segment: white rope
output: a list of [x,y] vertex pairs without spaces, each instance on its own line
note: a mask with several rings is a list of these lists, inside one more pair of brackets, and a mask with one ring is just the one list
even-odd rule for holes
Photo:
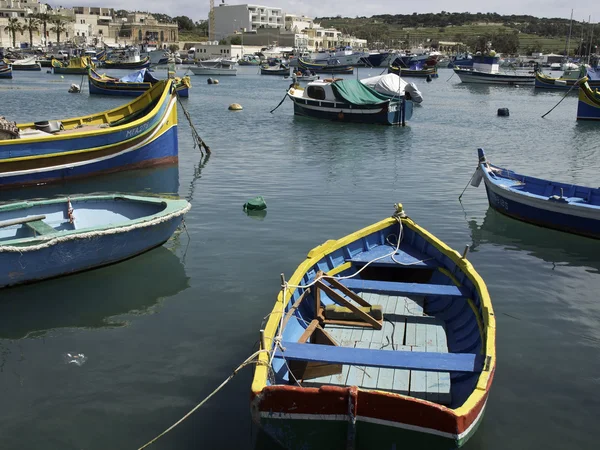
[[[188,203],[184,208],[169,214],[151,220],[138,223],[127,226],[111,228],[106,230],[98,231],[93,231],[81,233],[75,233],[64,236],[53,237],[53,238],[40,244],[34,245],[28,245],[25,243],[21,246],[0,246],[0,253],[9,252],[23,253],[48,248],[57,244],[73,240],[84,239],[89,239],[109,235],[129,232],[138,229],[157,225],[170,220],[174,218],[186,214],[192,206]],[[43,239],[45,235],[41,235],[38,239]]]
[[165,435],[180,424],[206,403],[228,383],[243,367],[253,363],[261,363],[257,360],[253,360],[262,352],[264,352],[268,350],[258,350],[249,357],[232,372],[227,379],[226,379],[214,390],[198,404],[178,421],[154,438],[139,448],[138,450],[142,450],[149,446]]

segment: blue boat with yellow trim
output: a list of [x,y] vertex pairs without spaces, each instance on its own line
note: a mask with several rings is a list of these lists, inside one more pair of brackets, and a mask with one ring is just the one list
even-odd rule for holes
[[584,77],[588,77],[588,84],[593,88],[600,87],[600,68],[596,67],[587,67],[582,65],[578,71],[566,71],[559,77],[553,77],[543,73],[538,67],[535,71],[535,88],[559,90],[565,90],[578,89],[580,80]]
[[496,367],[495,316],[485,283],[468,260],[406,216],[400,204],[393,216],[336,240],[330,240],[311,250],[287,282],[282,275],[282,289],[261,333],[261,344],[252,384],[251,411],[253,420],[286,449],[447,449],[461,447],[472,437],[482,422]]
[[[152,87],[152,85],[160,81],[156,78],[146,69],[139,70],[121,78],[116,78],[101,74],[90,68],[88,72],[88,82],[90,94],[95,95],[138,96]],[[189,97],[189,89],[191,86],[190,76],[186,76],[182,78],[174,78],[174,87],[177,93],[181,97]]]
[[172,79],[159,81],[149,90],[129,103],[111,110],[74,118],[18,124],[18,136],[14,139],[0,140],[0,188],[12,187],[20,185],[41,184],[131,169],[176,163],[178,159],[177,114],[177,102]]
[[114,195],[79,196],[5,204],[0,206],[0,265],[3,269],[0,274],[0,288],[66,275],[115,263],[135,256],[161,245],[168,240],[182,222],[184,214],[191,208],[186,200],[113,194]]
[[507,169],[494,166],[488,162],[483,149],[478,149],[479,165],[473,177],[471,184],[477,188],[483,178],[490,206],[505,215],[530,223],[592,238],[600,239],[600,188],[593,188],[551,181],[519,174]]
[[78,75],[84,75],[88,73],[88,69],[96,67],[95,66],[90,57],[86,56],[81,57],[76,57],[70,58],[68,62],[64,62],[57,60],[59,59],[52,58],[51,63],[53,69],[53,73],[57,74]]
[[394,97],[382,94],[356,80],[330,79],[320,79],[308,83],[305,89],[295,86],[291,87],[288,91],[288,97],[294,102],[294,113],[297,115],[333,121],[392,125],[399,124],[403,125],[412,117],[413,107],[413,102],[402,95]]
[[600,120],[600,91],[591,86],[587,77],[585,77],[579,81],[579,93],[577,113],[577,120],[593,120],[595,121]]

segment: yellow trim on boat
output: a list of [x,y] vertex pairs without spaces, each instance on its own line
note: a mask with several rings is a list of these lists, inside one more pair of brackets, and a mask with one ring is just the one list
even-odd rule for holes
[[[147,121],[148,117],[156,115],[161,106],[165,101],[167,96],[171,95],[172,80],[168,79],[159,81],[149,90],[129,103],[110,110],[97,113],[85,116],[60,120],[67,130],[72,129],[81,124],[94,125],[104,124],[113,121],[121,120],[136,111],[142,110],[157,98],[159,99],[154,108],[145,115],[129,123],[101,129],[97,129],[85,131],[85,126],[80,131],[62,135],[58,134],[49,136],[42,139],[33,137],[16,140],[8,140],[0,141],[0,147],[5,146],[43,141],[75,139],[92,135],[95,136],[111,133],[128,128],[134,128]],[[31,128],[35,128],[34,122],[17,125],[19,129]],[[130,106],[134,112],[129,112]],[[19,159],[11,159],[8,161],[15,161]]]
[[[403,218],[402,223],[423,237],[431,244],[454,262],[467,276],[476,288],[480,298],[483,320],[483,329],[485,329],[485,339],[482,343],[485,347],[485,355],[491,358],[485,370],[481,372],[476,387],[463,405],[454,410],[447,408],[458,416],[464,416],[480,402],[487,391],[488,382],[496,363],[495,338],[496,323],[490,297],[485,283],[468,260],[462,258],[460,254],[408,218]],[[396,218],[388,218],[336,240],[330,240],[310,251],[307,258],[298,267],[288,281],[290,285],[301,285],[302,278],[315,263],[326,255],[366,236],[396,224]],[[271,348],[275,336],[286,304],[290,301],[293,291],[288,289],[285,300],[281,291],[279,295],[265,327],[264,333],[266,348]],[[259,362],[256,367],[251,389],[255,394],[259,394],[267,385],[268,366],[269,356],[265,353],[261,353],[258,358]],[[342,265],[332,270],[338,270]]]
[[327,276],[334,276],[348,269],[352,266],[352,262],[346,262],[334,268],[326,273]]

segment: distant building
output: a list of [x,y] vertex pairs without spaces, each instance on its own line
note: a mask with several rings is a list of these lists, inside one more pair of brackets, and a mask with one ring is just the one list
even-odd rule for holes
[[252,32],[262,28],[273,28],[284,29],[284,15],[281,8],[270,7],[250,4],[234,5],[228,5],[223,3],[214,8],[214,36],[216,40],[221,40],[233,34],[237,31],[241,31]]

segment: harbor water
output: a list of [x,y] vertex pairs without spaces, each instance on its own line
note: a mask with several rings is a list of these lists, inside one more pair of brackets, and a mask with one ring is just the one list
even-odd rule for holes
[[[0,449],[136,449],[174,423],[216,388],[256,347],[262,320],[272,309],[279,287],[280,272],[290,276],[309,250],[327,240],[340,237],[392,214],[394,203],[401,202],[410,217],[458,251],[470,246],[469,258],[489,287],[497,319],[497,369],[483,423],[465,449],[597,449],[600,436],[597,421],[600,411],[600,242],[521,223],[489,210],[484,187],[468,187],[460,203],[458,198],[477,166],[477,148],[482,146],[493,164],[538,177],[596,187],[600,186],[600,123],[576,123],[577,94],[571,94],[545,119],[540,118],[562,98],[565,92],[536,92],[533,87],[466,86],[447,68],[432,82],[414,79],[425,98],[406,127],[339,124],[295,117],[289,99],[271,114],[291,82],[280,77],[260,76],[256,67],[240,67],[236,77],[218,77],[219,85],[208,85],[204,76],[192,76],[191,98],[182,100],[198,131],[213,152],[207,159],[193,145],[190,128],[179,109],[179,166],[121,173],[64,184],[0,192],[0,201],[94,192],[164,193],[188,198],[192,205],[183,229],[162,247],[122,263],[81,274],[0,291]],[[164,449],[279,449],[250,422],[249,402],[252,368],[245,368],[201,409],[149,448]],[[0,80],[0,114],[17,123],[71,117],[112,108],[129,101],[125,98],[89,97],[86,84],[81,94],[67,94],[69,86],[83,78],[48,74],[15,72],[13,80]],[[261,194],[269,205],[266,214],[247,216],[241,207],[248,199]],[[360,69],[360,77],[379,75],[383,69]],[[227,111],[231,102],[243,105],[243,112]],[[510,117],[498,117],[497,108],[510,108]],[[75,354],[86,355],[84,364],[73,363]]]

